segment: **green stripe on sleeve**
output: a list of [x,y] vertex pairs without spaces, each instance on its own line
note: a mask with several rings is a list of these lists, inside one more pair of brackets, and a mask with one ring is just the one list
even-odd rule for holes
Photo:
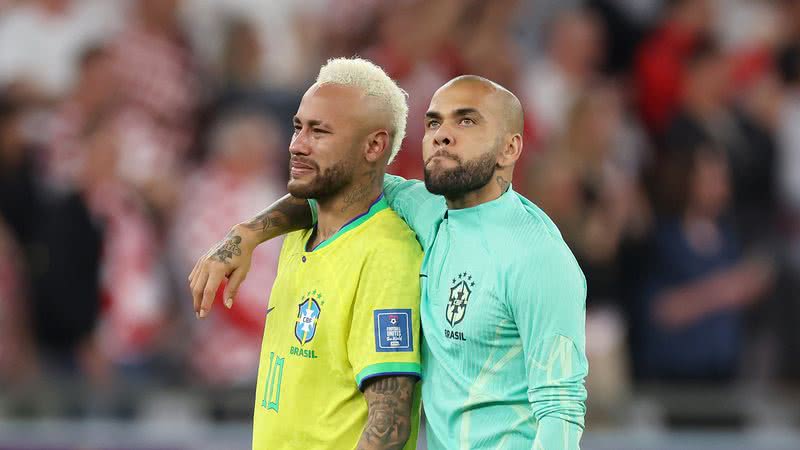
[[367,366],[356,375],[356,381],[359,388],[361,390],[363,381],[376,376],[404,375],[408,375],[420,377],[421,371],[421,367],[419,363],[407,362],[394,362],[390,363],[380,363]]

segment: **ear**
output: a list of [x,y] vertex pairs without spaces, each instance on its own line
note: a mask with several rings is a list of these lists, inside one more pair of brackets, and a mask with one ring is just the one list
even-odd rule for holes
[[366,139],[365,157],[368,162],[372,163],[379,161],[383,158],[387,158],[390,151],[390,137],[388,131],[384,130],[378,130],[368,135]]
[[521,155],[523,144],[522,134],[516,133],[506,137],[505,143],[498,155],[497,165],[503,168],[509,167],[514,165]]

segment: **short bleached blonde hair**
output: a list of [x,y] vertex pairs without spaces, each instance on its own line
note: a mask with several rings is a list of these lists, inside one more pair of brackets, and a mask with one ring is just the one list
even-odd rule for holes
[[316,81],[317,84],[335,84],[354,87],[362,90],[368,95],[377,99],[391,113],[391,153],[388,163],[392,162],[399,151],[406,132],[408,110],[407,93],[378,66],[369,60],[355,57],[353,58],[339,58],[331,59],[321,68]]

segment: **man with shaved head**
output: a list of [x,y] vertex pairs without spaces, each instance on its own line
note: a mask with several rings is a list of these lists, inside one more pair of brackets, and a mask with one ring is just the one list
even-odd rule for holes
[[[425,252],[421,270],[422,390],[429,449],[577,449],[583,429],[586,393],[583,382],[588,370],[585,354],[585,278],[553,222],[539,208],[511,189],[513,169],[522,151],[523,115],[519,100],[504,87],[481,77],[468,75],[455,78],[435,92],[424,120],[423,157],[425,183],[386,175],[383,187],[387,202],[413,229]],[[304,224],[311,214],[283,199],[262,213],[269,223],[246,237],[248,251],[258,243]],[[240,280],[249,263],[244,259],[224,263],[201,258],[195,271],[225,274]],[[235,292],[235,285],[226,292],[226,299]]]

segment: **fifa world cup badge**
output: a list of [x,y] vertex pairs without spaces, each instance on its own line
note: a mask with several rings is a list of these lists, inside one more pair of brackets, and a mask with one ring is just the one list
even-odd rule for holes
[[381,352],[406,352],[413,351],[412,322],[411,313],[411,309],[398,309],[396,310],[375,310],[374,314],[376,347],[376,351]]

